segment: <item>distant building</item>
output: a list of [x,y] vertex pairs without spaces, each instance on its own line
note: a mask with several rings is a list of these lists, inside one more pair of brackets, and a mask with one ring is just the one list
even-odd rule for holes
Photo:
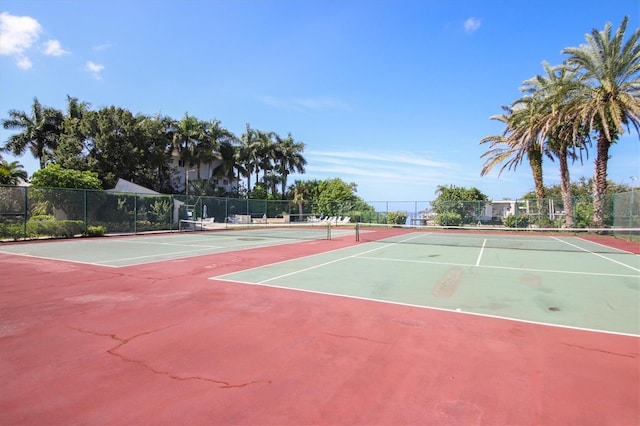
[[201,163],[199,167],[195,164],[188,167],[189,163],[185,164],[180,158],[178,152],[174,150],[171,161],[172,179],[174,190],[179,193],[185,192],[187,175],[186,173],[188,169],[188,180],[200,180],[211,181],[211,184],[228,192],[234,192],[238,191],[239,183],[237,179],[217,178],[213,176],[213,171],[222,163],[217,160],[210,163]]

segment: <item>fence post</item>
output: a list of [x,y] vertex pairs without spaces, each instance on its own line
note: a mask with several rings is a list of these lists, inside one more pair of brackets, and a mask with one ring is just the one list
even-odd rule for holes
[[27,235],[27,231],[28,209],[28,187],[24,185],[24,195],[23,200],[24,198],[23,215],[23,239],[26,239]]
[[137,194],[134,193],[134,234],[137,234]]
[[89,233],[88,232],[88,224],[87,220],[88,216],[87,211],[87,189],[84,189],[83,192],[84,209],[84,213],[83,217],[85,228],[85,234]]

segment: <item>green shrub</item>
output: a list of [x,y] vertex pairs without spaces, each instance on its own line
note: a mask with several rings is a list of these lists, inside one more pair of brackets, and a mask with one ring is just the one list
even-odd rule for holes
[[503,219],[503,225],[507,227],[514,228],[525,228],[529,226],[530,222],[529,217],[525,216],[510,215]]
[[32,215],[29,219],[29,221],[42,221],[55,220],[55,218],[53,215],[43,214],[41,215]]
[[96,225],[98,226],[88,226],[86,231],[86,235],[89,237],[99,237],[104,236],[105,232],[105,228],[100,225]]
[[461,226],[463,221],[462,217],[459,213],[453,212],[444,212],[438,214],[435,218],[435,224],[442,226]]
[[397,211],[395,212],[388,212],[386,215],[386,223],[389,224],[398,224],[402,225],[406,224],[407,216],[408,215],[404,212]]
[[52,235],[53,237],[64,238],[71,238],[84,232],[84,222],[80,220],[64,220],[62,221],[56,221],[55,223],[56,225]]
[[21,223],[12,222],[14,223],[0,223],[0,239],[7,239],[18,240],[24,237],[24,225]]

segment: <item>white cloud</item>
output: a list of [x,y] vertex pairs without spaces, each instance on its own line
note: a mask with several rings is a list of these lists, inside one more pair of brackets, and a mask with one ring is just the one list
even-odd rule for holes
[[44,51],[45,55],[54,56],[61,56],[66,54],[70,54],[71,52],[62,48],[61,43],[57,40],[49,40],[44,43]]
[[103,43],[105,44],[96,45],[92,46],[92,49],[95,51],[101,51],[109,49],[113,45],[110,43]]
[[381,198],[376,195],[382,187],[392,186],[397,189],[388,191],[403,199],[414,199],[427,196],[433,192],[436,186],[448,182],[453,174],[462,179],[467,177],[464,169],[458,164],[448,161],[444,161],[430,154],[413,152],[359,151],[350,150],[348,151],[308,151],[303,154],[308,162],[305,174],[293,176],[292,181],[296,179],[325,179],[335,177],[339,177],[347,182],[355,182],[358,186],[358,193],[366,199],[371,200]]
[[351,109],[349,105],[343,101],[337,98],[329,96],[323,96],[300,98],[291,98],[287,99],[270,96],[259,96],[258,100],[267,105],[280,108],[301,111],[316,111],[339,110],[349,110]]
[[15,16],[3,11],[0,15],[0,55],[15,56],[18,68],[27,69],[31,68],[31,62],[25,53],[37,40],[42,30],[41,25],[33,18],[26,16]]
[[306,109],[313,110],[346,110],[350,109],[348,105],[344,102],[336,98],[328,96],[318,96],[320,97],[298,98],[294,98],[292,101],[294,104]]
[[28,57],[22,56],[18,58],[16,64],[19,68],[26,70],[31,68],[32,67],[32,63],[29,59]]
[[102,79],[101,72],[104,68],[104,65],[100,64],[97,64],[89,60],[86,64],[85,69],[92,74],[95,78],[99,80]]
[[479,19],[472,17],[470,17],[465,21],[464,26],[464,30],[467,32],[474,32],[479,29],[481,25],[481,21]]

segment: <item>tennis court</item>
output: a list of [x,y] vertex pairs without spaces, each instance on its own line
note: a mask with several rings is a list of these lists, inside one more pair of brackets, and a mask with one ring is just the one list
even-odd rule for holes
[[3,271],[0,338],[2,368],[0,383],[5,391],[0,398],[1,424],[83,423],[108,424],[637,424],[640,417],[640,259],[638,245],[604,237],[596,239],[569,235],[497,235],[482,232],[449,234],[394,228],[342,227],[318,232],[294,235],[240,232],[204,232],[0,245],[0,265]]

